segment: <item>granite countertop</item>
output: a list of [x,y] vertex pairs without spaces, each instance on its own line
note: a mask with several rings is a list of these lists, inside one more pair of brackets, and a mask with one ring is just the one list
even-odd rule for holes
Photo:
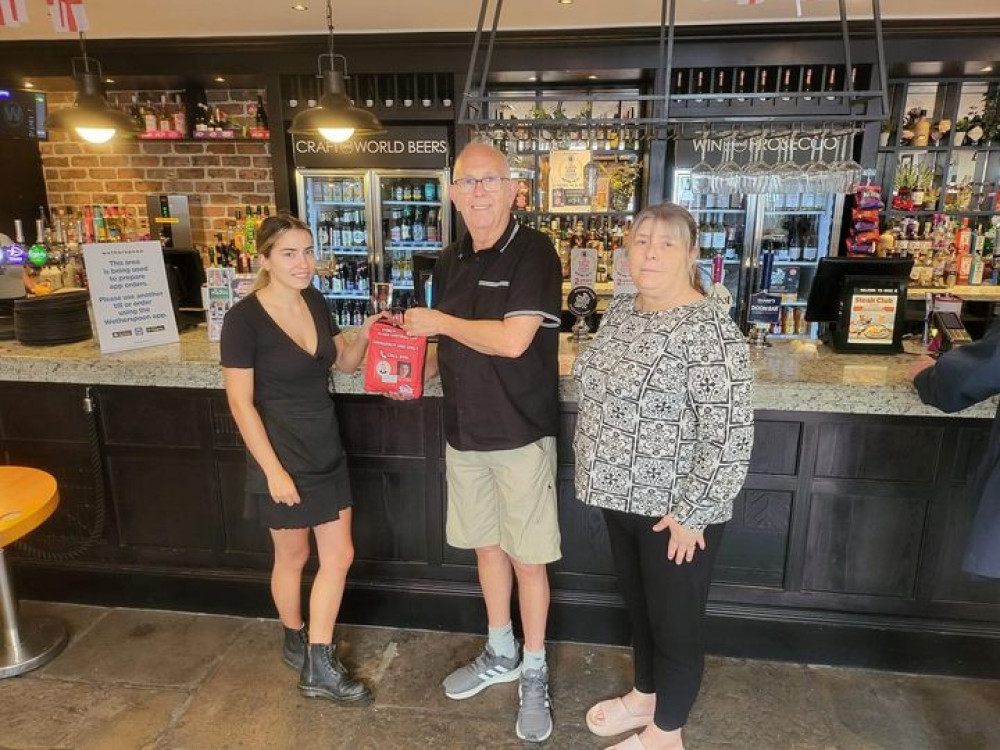
[[[881,355],[838,354],[824,346],[800,348],[788,342],[779,342],[765,349],[752,350],[751,356],[756,376],[754,408],[770,410],[923,416],[942,416],[942,412],[920,403],[906,374],[915,357],[911,354]],[[27,347],[14,342],[0,342],[0,381],[51,382],[111,385],[222,389],[218,344],[207,341],[204,327],[181,334],[179,343],[101,356],[96,340],[57,347]],[[579,347],[560,336],[561,399],[575,402],[577,392],[569,373]],[[335,374],[335,386],[339,393],[364,393],[360,375]],[[992,418],[998,405],[995,398],[956,414],[961,417]],[[441,396],[438,380],[425,389],[428,396]]]

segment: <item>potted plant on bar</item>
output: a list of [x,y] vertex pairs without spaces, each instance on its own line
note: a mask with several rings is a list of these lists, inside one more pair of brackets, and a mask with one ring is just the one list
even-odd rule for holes
[[879,143],[880,148],[886,148],[888,145],[891,132],[891,120],[887,118],[881,121]]
[[963,146],[970,126],[970,121],[968,117],[964,117],[959,119],[955,126],[955,130],[953,136],[953,145],[957,147]]
[[914,210],[912,193],[917,181],[917,167],[909,163],[902,163],[898,165],[895,177],[894,192],[891,205],[893,210],[906,211]]

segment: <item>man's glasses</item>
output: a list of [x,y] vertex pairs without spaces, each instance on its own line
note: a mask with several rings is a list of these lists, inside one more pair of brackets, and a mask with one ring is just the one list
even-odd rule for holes
[[499,191],[504,183],[509,181],[509,177],[489,176],[478,179],[469,177],[457,179],[452,183],[459,193],[466,194],[472,194],[477,184],[481,184],[485,192],[495,192]]

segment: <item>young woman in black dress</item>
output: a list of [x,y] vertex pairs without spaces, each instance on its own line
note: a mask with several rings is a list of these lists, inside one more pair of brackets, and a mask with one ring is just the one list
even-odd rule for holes
[[[351,496],[347,468],[328,382],[332,366],[343,372],[355,372],[365,356],[371,324],[380,316],[370,316],[350,342],[333,321],[322,295],[312,286],[315,264],[312,235],[306,223],[286,214],[264,220],[257,237],[261,269],[254,292],[231,309],[225,317],[221,339],[221,361],[228,402],[247,449],[247,508],[270,530],[275,552],[271,581],[272,594],[285,633],[283,655],[285,663],[300,671],[299,689],[306,695],[352,705],[371,703],[371,694],[364,684],[352,678],[337,657],[332,634],[353,556],[351,532]],[[308,633],[303,620],[300,597],[302,572],[310,552],[310,529],[315,537],[320,564],[310,593]]]

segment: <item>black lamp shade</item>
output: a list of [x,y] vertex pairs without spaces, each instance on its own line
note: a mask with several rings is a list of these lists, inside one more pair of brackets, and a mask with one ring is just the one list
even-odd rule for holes
[[324,72],[325,92],[316,106],[299,113],[292,120],[289,132],[293,134],[306,135],[317,135],[321,129],[352,129],[355,135],[367,136],[385,133],[385,127],[372,113],[353,107],[345,92],[343,73],[331,70]]
[[132,133],[137,131],[134,121],[126,113],[110,108],[104,96],[97,74],[87,72],[80,75],[78,91],[76,101],[72,107],[56,111],[47,118],[48,128],[74,131],[79,128],[96,129],[113,129],[118,132]]

